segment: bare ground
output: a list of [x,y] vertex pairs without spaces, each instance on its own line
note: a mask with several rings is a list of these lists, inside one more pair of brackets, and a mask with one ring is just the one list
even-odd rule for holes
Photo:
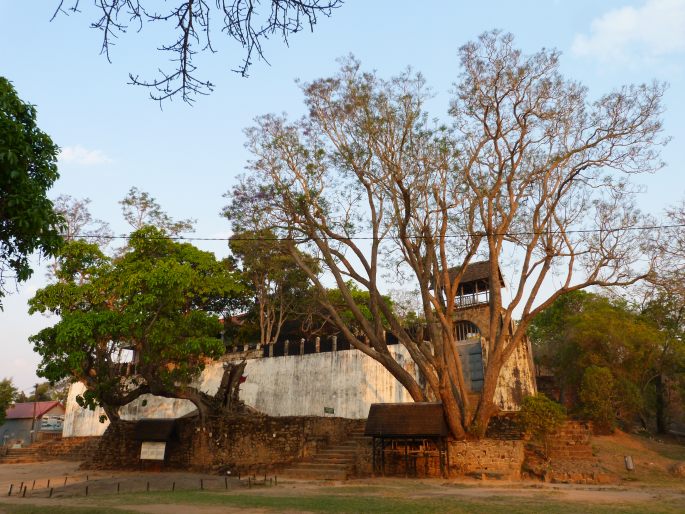
[[[505,481],[481,481],[473,479],[414,479],[376,478],[352,480],[341,482],[323,482],[279,479],[277,488],[267,476],[267,484],[261,476],[257,486],[247,487],[246,480],[183,472],[89,471],[78,470],[78,463],[56,461],[27,464],[0,464],[0,512],[30,512],[26,507],[35,506],[37,512],[58,507],[68,510],[74,507],[99,510],[98,505],[114,509],[155,514],[222,513],[244,512],[242,507],[193,503],[179,504],[155,501],[173,488],[177,491],[199,491],[201,487],[215,494],[288,498],[296,502],[298,498],[337,497],[439,501],[447,499],[458,501],[546,501],[571,505],[604,508],[619,505],[647,512],[655,506],[669,505],[672,512],[685,512],[685,478],[672,475],[669,471],[673,464],[685,460],[685,446],[669,441],[639,437],[619,432],[611,436],[595,437],[593,447],[600,467],[620,478],[620,484],[613,486],[599,486],[543,483],[534,481],[509,482]],[[624,455],[631,455],[636,465],[635,472],[625,471]],[[248,511],[259,513],[274,512],[273,508],[253,506]],[[26,498],[19,492],[21,483],[27,487]],[[129,493],[144,493],[149,489],[151,496],[136,496]],[[54,493],[49,499],[48,479]],[[11,483],[13,488],[12,497],[6,496]],[[282,512],[295,512],[285,508],[276,510]],[[123,496],[118,502],[117,488]]]

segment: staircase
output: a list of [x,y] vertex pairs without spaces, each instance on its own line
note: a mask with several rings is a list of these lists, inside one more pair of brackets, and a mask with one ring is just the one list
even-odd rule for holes
[[311,458],[294,464],[282,472],[289,477],[323,480],[345,480],[354,472],[356,456],[359,451],[369,444],[370,438],[363,436],[363,428],[353,430],[346,441],[338,444],[331,445],[319,451]]
[[82,437],[60,438],[62,437],[35,442],[26,447],[18,448],[7,448],[4,453],[0,448],[0,464],[28,463],[55,460],[81,461],[87,458],[90,453],[96,448],[100,438],[98,437]]
[[16,448],[9,448],[6,453],[0,456],[0,464],[30,463],[39,461],[38,448],[34,446],[28,446],[30,447]]

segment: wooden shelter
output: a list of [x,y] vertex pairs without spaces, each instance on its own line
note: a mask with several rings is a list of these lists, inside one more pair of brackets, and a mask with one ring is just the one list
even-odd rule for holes
[[441,476],[447,476],[449,472],[449,460],[447,438],[449,431],[445,420],[441,403],[380,403],[371,404],[364,434],[372,437],[373,473],[385,475],[387,471],[387,466],[391,465],[393,475],[403,468],[405,476],[418,476],[420,468],[420,463],[424,463],[425,475],[429,475],[433,462],[437,460]]

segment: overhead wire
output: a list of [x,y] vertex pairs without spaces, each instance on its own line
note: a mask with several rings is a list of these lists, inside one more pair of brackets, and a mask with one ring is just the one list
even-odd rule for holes
[[[522,236],[543,235],[549,233],[568,234],[591,233],[606,233],[630,231],[658,230],[662,229],[685,228],[685,223],[679,224],[650,225],[646,226],[626,226],[603,228],[542,231],[517,231],[496,233],[492,235],[510,237]],[[194,241],[220,241],[227,242],[231,240],[236,241],[299,241],[307,237],[265,237],[243,236],[212,237],[192,236],[181,236],[165,235],[163,236],[143,236],[147,239],[153,240]],[[133,234],[123,235],[82,234],[72,237],[76,239],[95,239],[118,240],[128,240],[132,238]],[[341,235],[340,237],[324,236],[318,236],[323,240],[374,240],[379,238],[372,236],[347,236]],[[450,239],[455,238],[482,236],[488,235],[487,231],[480,231],[461,234],[447,234],[441,237]],[[429,237],[440,238],[436,236],[410,235],[409,239],[425,239]]]

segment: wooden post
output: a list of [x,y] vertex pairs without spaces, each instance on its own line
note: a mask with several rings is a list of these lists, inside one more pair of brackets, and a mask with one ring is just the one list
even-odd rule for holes
[[304,352],[305,340],[303,337],[300,341],[299,349],[299,353],[300,355],[304,355]]
[[286,339],[284,343],[284,356],[288,356],[289,354],[289,340]]
[[269,357],[273,357],[274,344],[272,341],[270,344],[269,342],[269,346],[268,355]]
[[316,353],[320,353],[320,337],[316,337],[315,342],[315,351]]
[[332,343],[332,352],[336,352],[337,350],[337,335],[333,335],[332,337],[331,335]]

